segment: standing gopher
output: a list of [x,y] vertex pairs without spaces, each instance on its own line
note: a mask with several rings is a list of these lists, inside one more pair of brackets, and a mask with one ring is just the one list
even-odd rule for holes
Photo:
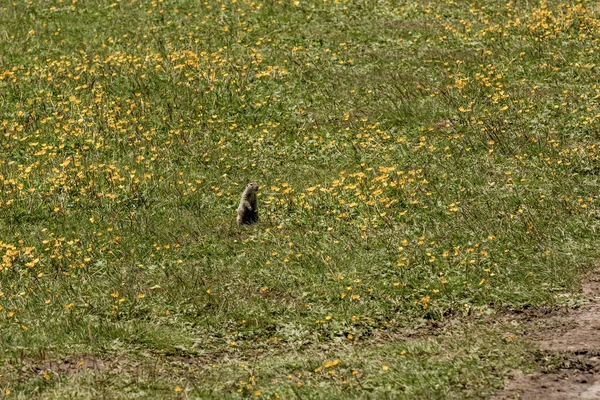
[[257,197],[258,183],[248,183],[243,193],[242,194],[240,203],[237,210],[237,221],[238,225],[249,225],[258,222]]

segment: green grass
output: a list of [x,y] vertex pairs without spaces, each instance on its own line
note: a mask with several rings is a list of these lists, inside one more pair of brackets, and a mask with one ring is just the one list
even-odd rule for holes
[[[486,325],[494,310],[554,305],[558,294],[575,295],[581,275],[597,260],[600,88],[595,72],[599,63],[600,11],[593,1],[500,2],[318,1],[50,1],[10,1],[0,5],[0,285],[0,388],[11,397],[40,398],[206,397],[275,396],[286,398],[407,398],[484,397],[500,386],[508,369],[531,364],[533,350],[522,340],[507,340],[512,324]],[[258,181],[260,224],[239,229],[234,222],[240,194],[248,181]],[[53,361],[103,359],[102,368],[55,368]],[[431,325],[452,327],[440,335]],[[423,325],[417,338],[406,334]]]
[[253,350],[253,355],[249,357],[246,351],[234,348],[214,354],[206,351],[192,358],[179,356],[141,353],[127,356],[91,356],[85,355],[49,360],[43,355],[36,355],[24,361],[16,357],[11,362],[8,378],[28,382],[23,393],[42,392],[41,397],[146,397],[151,394],[158,397],[176,398],[182,395],[230,398],[265,396],[269,398],[358,398],[396,398],[400,396],[423,398],[475,398],[489,394],[502,385],[503,369],[509,366],[531,361],[524,351],[514,351],[524,344],[515,345],[506,331],[503,336],[497,331],[482,335],[482,326],[470,326],[464,330],[461,326],[451,334],[434,331],[436,336],[405,338],[387,335],[367,342],[363,345],[353,345],[349,343],[322,343],[315,347],[290,351],[289,344],[278,342],[264,343]]

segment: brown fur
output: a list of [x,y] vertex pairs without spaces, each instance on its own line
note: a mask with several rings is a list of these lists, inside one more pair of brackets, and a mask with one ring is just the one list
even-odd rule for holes
[[258,183],[248,183],[243,193],[242,194],[240,203],[237,210],[237,221],[238,225],[248,225],[253,224],[258,222],[257,197]]

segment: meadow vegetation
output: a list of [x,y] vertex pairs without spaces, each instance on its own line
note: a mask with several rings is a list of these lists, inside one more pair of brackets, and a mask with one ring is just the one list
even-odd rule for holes
[[[385,398],[483,398],[500,386],[508,369],[531,363],[532,352],[510,324],[489,324],[489,316],[500,311],[577,302],[578,281],[598,256],[600,99],[600,8],[595,1],[556,1],[214,0],[17,0],[0,3],[0,389],[6,398],[196,398]],[[234,223],[239,195],[249,181],[259,182],[260,224],[240,228]]]

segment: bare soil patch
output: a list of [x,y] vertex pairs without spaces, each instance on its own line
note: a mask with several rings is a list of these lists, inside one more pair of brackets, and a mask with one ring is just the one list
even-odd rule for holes
[[497,400],[519,399],[526,400],[600,399],[600,272],[597,271],[593,276],[587,279],[583,286],[584,293],[592,299],[591,303],[576,309],[570,309],[548,317],[536,318],[530,322],[530,335],[538,342],[543,355],[541,364],[541,372],[526,374],[516,370],[503,391],[496,396]]

